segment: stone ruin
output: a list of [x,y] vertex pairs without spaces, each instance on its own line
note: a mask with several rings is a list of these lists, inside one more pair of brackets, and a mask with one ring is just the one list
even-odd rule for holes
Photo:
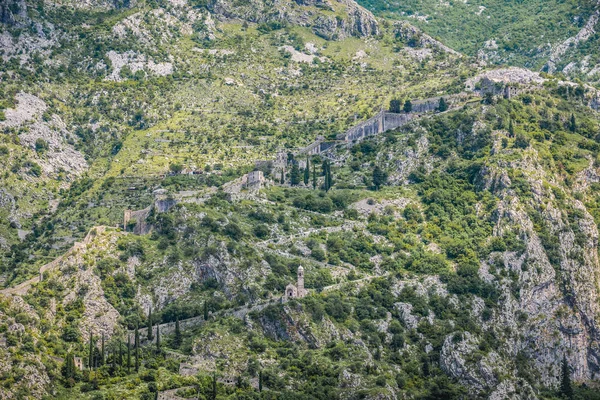
[[124,210],[123,230],[126,231],[131,221],[135,221],[135,224],[133,228],[133,233],[139,235],[150,233],[151,227],[146,221],[152,210],[152,206],[149,206],[143,209],[135,211],[128,209]]
[[521,91],[517,85],[513,83],[508,83],[501,80],[497,80],[486,77],[483,77],[480,83],[481,87],[480,92],[483,97],[487,94],[490,94],[494,96],[501,96],[506,99],[510,99],[515,96],[519,94]]
[[255,170],[245,175],[246,179],[245,178],[244,188],[251,191],[258,191],[262,188],[265,183],[265,180],[263,172],[259,170]]
[[264,177],[264,172],[260,170],[256,170],[244,175],[240,178],[234,180],[223,185],[223,190],[227,195],[228,200],[231,201],[239,199],[249,195],[253,197],[255,195],[270,182]]

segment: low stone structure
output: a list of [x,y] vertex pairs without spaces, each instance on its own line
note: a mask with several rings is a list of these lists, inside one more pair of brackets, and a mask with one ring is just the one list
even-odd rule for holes
[[153,206],[149,206],[141,210],[133,211],[135,210],[126,209],[124,212],[123,228],[126,232],[130,221],[134,220],[137,222],[133,228],[133,233],[140,235],[149,233],[151,228],[146,222],[146,220],[150,214]]

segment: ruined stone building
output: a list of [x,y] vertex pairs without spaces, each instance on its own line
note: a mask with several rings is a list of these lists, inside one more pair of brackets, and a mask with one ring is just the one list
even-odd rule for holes
[[260,190],[263,186],[265,182],[263,171],[258,170],[250,172],[246,175],[245,180],[243,184],[244,188],[245,188],[251,191],[256,191]]
[[123,229],[126,232],[131,221],[135,221],[135,224],[133,228],[133,233],[140,235],[148,234],[151,228],[147,223],[146,220],[150,214],[153,206],[150,206],[141,210],[136,210],[136,211],[128,209],[124,210]]
[[301,298],[306,297],[307,291],[304,287],[304,270],[302,266],[299,266],[297,272],[297,286],[291,283],[286,286],[284,294],[281,301],[286,301],[292,298]]
[[502,79],[497,78],[497,79],[485,77],[481,81],[481,95],[484,96],[489,93],[495,96],[501,96],[507,99],[509,99],[519,94],[520,92],[519,87],[515,84]]

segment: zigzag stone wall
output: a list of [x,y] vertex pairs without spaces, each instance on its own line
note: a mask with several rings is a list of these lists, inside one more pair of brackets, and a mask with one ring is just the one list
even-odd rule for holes
[[336,139],[350,142],[362,139],[366,137],[380,134],[390,130],[395,129],[407,123],[414,118],[413,114],[392,113],[385,111],[380,111],[377,115],[363,122],[343,133],[336,136]]

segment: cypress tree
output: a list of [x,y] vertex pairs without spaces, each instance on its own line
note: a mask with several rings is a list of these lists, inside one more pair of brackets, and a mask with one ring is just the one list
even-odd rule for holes
[[331,188],[332,184],[331,168],[329,160],[325,160],[322,166],[323,170],[323,174],[325,178],[324,186],[324,190],[327,191]]
[[374,170],[373,171],[373,184],[376,190],[379,190],[381,186],[385,184],[387,180],[387,175],[379,166],[375,166]]
[[101,357],[99,363],[99,365],[104,365],[105,361],[105,337],[104,332],[102,332],[101,343]]
[[307,156],[306,162],[306,166],[304,170],[304,184],[307,185],[308,185],[310,177],[309,160],[309,159]]
[[399,99],[395,98],[391,100],[390,99],[389,107],[389,111],[393,113],[400,113],[401,111],[401,102]]
[[509,123],[509,129],[508,127],[509,137],[514,137],[515,133],[514,131],[513,120],[511,119]]
[[285,182],[284,173],[284,169],[282,168],[280,176],[280,184],[282,184],[282,186]]
[[115,348],[113,348],[112,351],[112,367],[113,371],[116,371],[116,365],[117,353]]
[[119,359],[118,363],[121,368],[123,365],[123,354],[122,345],[122,341],[123,340],[119,339]]
[[406,100],[406,101],[403,108],[406,113],[410,113],[412,110],[412,102],[410,100]]
[[566,358],[566,356],[563,356],[562,364],[561,369],[560,390],[559,392],[562,397],[568,399],[573,399],[574,393],[571,380],[570,371],[570,367]]
[[300,182],[300,174],[299,167],[297,163],[294,163],[292,166],[290,177],[291,181],[291,185],[298,185]]
[[131,338],[129,334],[128,334],[127,353],[127,370],[128,374],[130,372],[131,362]]
[[161,342],[160,341],[160,333],[159,328],[160,324],[157,324],[156,337],[156,346],[158,351],[160,351]]
[[93,369],[94,364],[93,359],[93,353],[94,355],[93,348],[93,336],[90,329],[89,344],[89,354],[88,367],[90,370]]
[[315,164],[313,164],[313,169],[312,180],[313,190],[316,190],[317,185],[317,181],[316,170]]
[[576,132],[577,128],[576,121],[574,114],[571,114],[570,125],[570,131],[572,132]]
[[259,373],[259,379],[258,386],[259,392],[262,392],[263,380],[262,374],[262,370],[260,370]]
[[140,366],[139,359],[139,332],[137,324],[136,323],[135,336],[135,371],[137,372],[139,369],[139,364]]
[[208,306],[206,300],[203,305],[203,316],[205,321],[208,320]]
[[324,190],[327,191],[329,190],[329,164],[327,160],[324,160],[322,164],[322,168],[324,179]]
[[174,345],[177,349],[180,345],[181,346],[182,341],[182,337],[180,328],[179,319],[177,315],[176,319],[175,330]]
[[442,97],[441,96],[439,103],[438,110],[439,112],[443,112],[447,110],[448,108],[448,106],[444,98]]
[[61,372],[65,381],[67,385],[71,386],[75,377],[75,372],[74,357],[72,353],[68,353],[66,358],[61,368]]
[[154,340],[153,339],[153,330],[152,319],[152,315],[151,306],[149,309],[147,321],[147,339],[150,341]]

